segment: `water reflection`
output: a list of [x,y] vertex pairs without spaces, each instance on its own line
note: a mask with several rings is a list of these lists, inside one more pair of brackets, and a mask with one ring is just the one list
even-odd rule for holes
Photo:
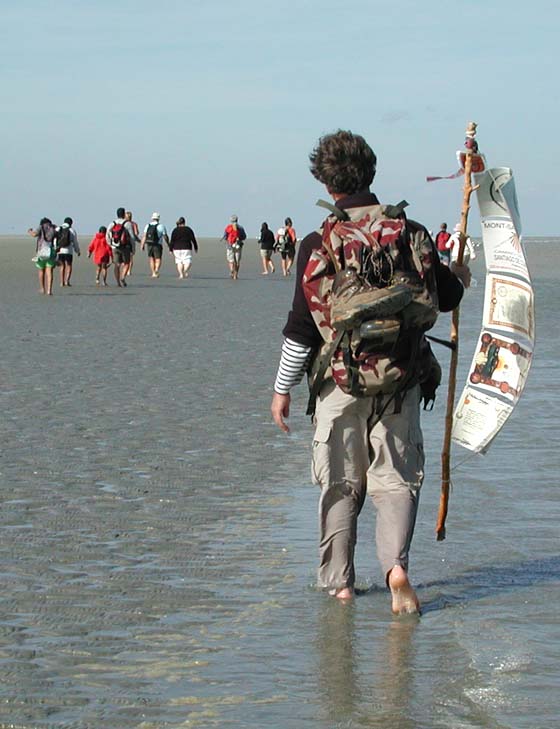
[[318,661],[318,680],[317,695],[324,697],[324,708],[331,721],[343,722],[353,715],[360,700],[360,692],[357,675],[355,644],[356,637],[355,624],[355,604],[325,597],[318,612],[318,624],[316,634],[316,646]]
[[388,626],[380,644],[380,658],[376,662],[375,670],[373,674],[375,684],[371,687],[377,698],[379,712],[371,726],[397,726],[401,729],[414,729],[416,723],[412,718],[414,714],[412,702],[415,673],[415,652],[412,637],[419,622],[418,617],[410,616],[393,620]]
[[397,726],[401,729],[414,729],[412,700],[414,681],[415,651],[412,637],[419,623],[418,617],[395,618],[388,623],[368,619],[366,625],[361,624],[360,607],[368,607],[359,603],[343,603],[333,599],[324,599],[317,616],[318,622],[315,646],[317,654],[317,694],[321,697],[324,719],[328,719],[330,727],[379,727]]

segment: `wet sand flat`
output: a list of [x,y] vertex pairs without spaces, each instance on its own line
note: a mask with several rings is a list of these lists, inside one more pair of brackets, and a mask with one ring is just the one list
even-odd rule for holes
[[[204,238],[189,280],[178,280],[170,257],[165,257],[161,279],[151,280],[145,256],[139,252],[128,289],[116,289],[111,271],[107,290],[94,285],[94,265],[83,256],[76,263],[72,289],[59,289],[57,276],[52,298],[38,295],[31,238],[0,238],[1,351],[1,402],[0,635],[0,727],[311,727],[549,727],[560,719],[555,700],[558,677],[560,566],[557,483],[558,445],[547,410],[559,350],[557,340],[542,340],[526,394],[506,433],[485,459],[474,459],[457,471],[446,540],[437,546],[433,537],[439,486],[438,467],[445,395],[424,420],[429,466],[413,550],[413,577],[426,610],[421,620],[393,620],[373,549],[374,514],[368,503],[360,522],[358,580],[365,593],[349,606],[336,604],[314,589],[317,493],[309,474],[310,423],[304,416],[305,386],[295,391],[289,438],[274,429],[268,408],[284,323],[293,291],[293,277],[262,276],[257,243],[247,242],[239,282],[229,280],[222,243]],[[550,275],[559,255],[551,247],[534,254],[540,332],[555,327],[555,282]],[[477,287],[462,315],[465,337],[478,335],[483,288]],[[449,320],[444,316],[436,331],[445,336]]]

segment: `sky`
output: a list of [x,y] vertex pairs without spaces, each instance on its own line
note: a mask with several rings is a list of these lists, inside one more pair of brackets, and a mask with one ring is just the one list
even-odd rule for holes
[[[444,220],[451,226],[460,219],[462,180],[426,183],[426,175],[447,175],[457,171],[456,150],[463,148],[465,126],[470,119],[478,123],[478,142],[490,165],[513,168],[525,235],[556,235],[559,97],[557,90],[560,6],[555,2],[514,3],[504,0],[439,0],[383,2],[376,0],[283,0],[158,0],[0,0],[0,75],[2,87],[0,193],[3,209],[0,234],[22,234],[45,215],[57,222],[71,215],[79,232],[90,233],[111,222],[118,206],[130,208],[141,225],[157,210],[170,230],[182,214],[199,236],[219,236],[235,212],[251,237],[257,235],[264,220],[275,230],[290,215],[299,236],[316,228],[324,216],[314,202],[327,194],[309,172],[309,154],[321,135],[343,128],[363,135],[378,155],[374,190],[383,202],[409,201],[408,215],[435,231]],[[474,201],[468,231],[481,234]]]

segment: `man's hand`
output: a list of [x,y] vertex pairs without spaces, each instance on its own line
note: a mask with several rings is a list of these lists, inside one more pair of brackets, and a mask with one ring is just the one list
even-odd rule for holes
[[277,426],[284,432],[289,432],[289,428],[283,419],[289,417],[289,408],[291,400],[290,394],[281,394],[274,392],[271,405],[271,411],[273,419]]
[[459,265],[455,262],[453,262],[450,267],[452,272],[460,279],[463,284],[465,288],[469,288],[471,281],[471,275],[470,268],[465,264]]

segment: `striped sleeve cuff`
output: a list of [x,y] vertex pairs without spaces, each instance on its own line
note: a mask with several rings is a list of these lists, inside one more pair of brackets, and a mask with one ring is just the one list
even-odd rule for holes
[[286,338],[283,343],[281,353],[281,357],[274,385],[274,391],[279,394],[288,394],[291,388],[299,383],[302,379],[307,369],[312,353],[312,347],[303,345]]

